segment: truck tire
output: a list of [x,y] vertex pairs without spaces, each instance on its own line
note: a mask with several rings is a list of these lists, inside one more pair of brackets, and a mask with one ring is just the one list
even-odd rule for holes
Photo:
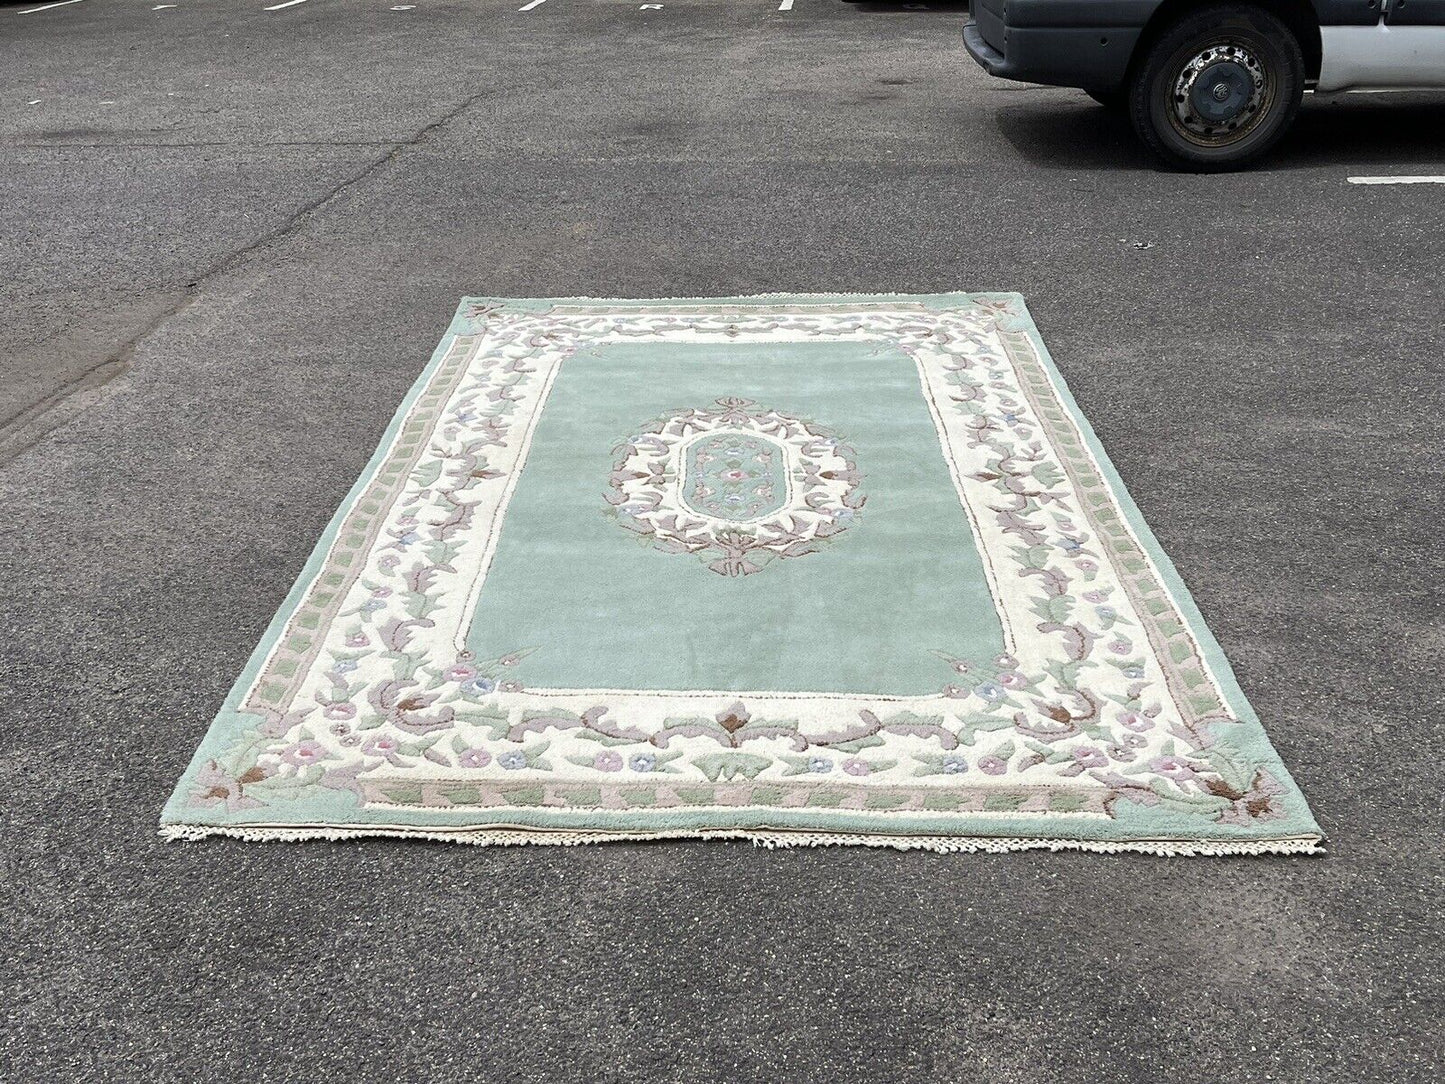
[[1234,169],[1265,153],[1283,135],[1299,109],[1305,82],[1302,52],[1294,33],[1272,13],[1246,4],[1221,4],[1195,10],[1164,29],[1145,48],[1130,85],[1128,100],[1131,122],[1142,141],[1173,167],[1202,172]]

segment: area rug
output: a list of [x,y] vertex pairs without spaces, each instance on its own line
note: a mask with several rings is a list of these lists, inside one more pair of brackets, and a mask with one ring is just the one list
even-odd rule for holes
[[1321,834],[1175,572],[1160,550],[1053,366],[1019,295],[955,294],[938,296],[788,296],[660,301],[467,299],[220,710],[162,816],[163,835],[187,840],[220,833],[259,841],[387,835],[499,844],[728,836],[774,845],[845,843],[953,851],[1071,848],[1175,854],[1302,853],[1318,849]]

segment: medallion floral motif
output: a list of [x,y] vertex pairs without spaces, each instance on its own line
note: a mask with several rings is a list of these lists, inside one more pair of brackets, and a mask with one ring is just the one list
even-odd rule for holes
[[866,499],[860,491],[861,476],[853,449],[822,425],[759,406],[747,398],[724,397],[710,408],[677,410],[661,416],[613,450],[616,455],[605,500],[617,522],[662,552],[693,555],[715,574],[744,577],[761,571],[776,559],[800,557],[826,548],[857,522]]

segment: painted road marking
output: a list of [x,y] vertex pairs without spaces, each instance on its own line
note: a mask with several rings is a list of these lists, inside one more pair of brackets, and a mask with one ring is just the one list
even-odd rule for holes
[[778,8],[779,11],[790,11],[793,7],[794,0],[782,0]]
[[306,0],[283,0],[283,2],[266,7],[262,10],[269,11],[274,11],[294,6],[306,2]]
[[517,11],[524,12],[535,9],[545,2],[545,0],[531,0],[519,9]]
[[1407,184],[1445,184],[1445,176],[1437,175],[1424,175],[1420,176],[1353,176],[1346,178],[1350,184],[1370,185]]
[[34,8],[21,11],[16,14],[25,15],[41,12],[79,2],[81,0],[56,0],[56,2],[45,4]]

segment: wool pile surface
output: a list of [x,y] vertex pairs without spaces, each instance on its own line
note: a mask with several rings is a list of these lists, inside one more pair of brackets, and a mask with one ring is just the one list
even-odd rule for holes
[[220,833],[258,840],[410,835],[475,843],[560,843],[672,837],[742,837],[769,845],[844,843],[953,850],[1062,848],[1178,854],[1303,853],[1318,849],[1321,834],[1204,623],[1071,398],[1017,294],[801,296],[650,301],[467,299],[223,705],[163,814],[162,833],[182,840]]

